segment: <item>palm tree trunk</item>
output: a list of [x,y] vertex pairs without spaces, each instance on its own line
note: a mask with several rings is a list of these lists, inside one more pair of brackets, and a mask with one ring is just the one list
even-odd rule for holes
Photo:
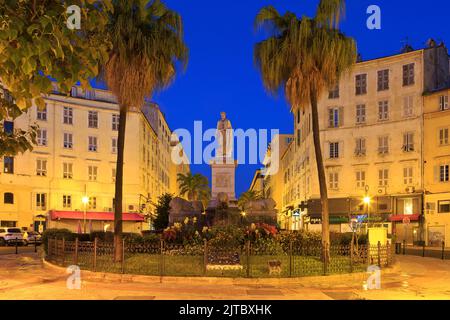
[[322,258],[323,262],[327,265],[329,261],[330,255],[329,247],[330,243],[329,220],[329,207],[327,189],[326,180],[321,147],[320,138],[320,134],[318,110],[317,95],[316,91],[312,88],[310,98],[311,102],[312,116],[312,124],[314,147],[315,153],[316,163],[318,174],[319,185],[321,202],[322,212]]
[[122,261],[123,250],[122,233],[123,226],[122,225],[123,199],[123,176],[124,144],[125,140],[126,118],[127,114],[126,109],[121,107],[120,112],[118,137],[117,148],[116,176],[115,185],[115,197],[114,220],[114,261],[118,262]]

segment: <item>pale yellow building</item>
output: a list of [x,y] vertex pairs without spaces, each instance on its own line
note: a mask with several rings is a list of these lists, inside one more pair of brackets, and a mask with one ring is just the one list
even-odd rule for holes
[[[119,112],[116,100],[109,91],[97,89],[85,91],[79,87],[73,87],[70,96],[54,93],[45,98],[46,107],[43,111],[33,107],[25,114],[14,121],[14,128],[27,128],[33,124],[39,125],[38,145],[31,151],[13,158],[6,157],[2,160],[0,179],[0,193],[4,196],[0,203],[0,224],[38,230],[44,227],[66,227],[74,231],[113,230],[114,188]],[[130,112],[127,117],[126,137],[125,141],[123,215],[125,232],[137,232],[150,228],[150,223],[147,217],[151,216],[158,195],[171,190],[170,131],[162,113],[156,105],[147,103],[143,112]],[[84,204],[83,198],[88,199]]]
[[450,246],[450,142],[449,138],[450,124],[450,89],[442,89],[424,96],[424,172],[425,186],[425,221],[426,241],[427,245],[437,246],[441,246],[443,241],[445,241],[446,247]]
[[[449,61],[446,47],[433,45],[428,48],[356,63],[351,71],[344,75],[339,84],[321,97],[318,103],[321,143],[330,201],[330,216],[331,232],[349,232],[349,218],[358,217],[377,225],[386,227],[389,233],[394,233],[400,241],[404,239],[409,243],[423,239],[423,217],[422,213],[424,184],[423,173],[423,94],[437,88],[447,81],[449,73]],[[283,210],[301,217],[300,227],[315,230],[321,230],[321,208],[312,134],[310,106],[293,108],[295,128],[295,140],[281,160],[284,178]],[[365,196],[372,198],[369,207],[365,206],[362,201]],[[292,225],[287,228],[297,229],[299,221],[291,218]]]
[[263,162],[264,168],[262,173],[263,179],[264,196],[267,198],[272,198],[276,204],[275,210],[276,208],[278,215],[277,219],[280,226],[284,228],[286,215],[282,213],[283,205],[284,180],[282,158],[287,152],[287,150],[292,143],[293,139],[293,134],[280,134],[274,136],[268,148]]

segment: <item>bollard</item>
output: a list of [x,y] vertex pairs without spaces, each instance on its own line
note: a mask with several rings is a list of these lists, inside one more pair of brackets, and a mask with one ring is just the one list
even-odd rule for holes
[[15,253],[17,256],[18,252],[18,239],[16,236],[15,247]]
[[121,269],[121,273],[124,274],[125,270],[125,239],[122,239],[122,254]]
[[406,240],[403,240],[403,255],[407,254],[406,253]]
[[37,253],[37,241],[35,238],[34,245],[34,252]]
[[422,257],[425,257],[425,251],[426,249],[425,242],[423,242],[422,255]]
[[164,241],[161,237],[160,244],[160,282],[162,282],[162,278],[164,274]]
[[445,260],[445,241],[442,241],[442,260]]

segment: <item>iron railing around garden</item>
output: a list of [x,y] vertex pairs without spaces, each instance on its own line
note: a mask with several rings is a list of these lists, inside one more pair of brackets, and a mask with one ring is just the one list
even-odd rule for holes
[[382,268],[390,266],[392,262],[391,246],[378,244],[374,246],[366,245],[330,245],[330,258],[326,263],[322,257],[322,244],[306,244],[298,245],[293,242],[283,245],[279,243],[257,244],[248,241],[244,244],[235,246],[225,245],[213,245],[205,240],[204,243],[189,245],[175,244],[162,241],[150,243],[131,243],[123,242],[124,250],[120,261],[114,263],[114,243],[97,240],[91,242],[71,241],[56,239],[48,239],[46,259],[60,266],[76,265],[85,270],[91,270],[97,272],[104,272],[164,276],[206,276],[229,277],[294,277],[359,272],[365,272],[370,265],[376,265]]

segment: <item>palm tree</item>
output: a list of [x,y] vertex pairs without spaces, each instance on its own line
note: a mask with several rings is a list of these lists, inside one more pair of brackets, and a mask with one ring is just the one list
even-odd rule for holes
[[177,181],[179,185],[180,193],[181,196],[187,196],[189,201],[196,201],[200,200],[201,201],[209,199],[209,186],[208,179],[204,176],[200,174],[193,174],[190,172],[185,174],[179,173],[177,176]]
[[250,190],[249,191],[243,192],[240,196],[238,200],[238,207],[243,211],[245,211],[249,202],[262,199],[262,193],[258,191]]
[[122,254],[122,208],[124,144],[127,113],[131,111],[139,112],[144,104],[144,99],[151,96],[155,91],[164,89],[171,83],[175,76],[178,62],[185,68],[187,61],[188,50],[183,41],[183,31],[181,17],[176,13],[170,10],[160,0],[113,0],[113,6],[114,10],[110,17],[106,35],[112,44],[107,61],[103,67],[103,75],[109,88],[117,98],[120,110],[116,172],[115,193],[114,223],[115,261],[120,261]]
[[310,106],[312,121],[313,139],[322,207],[322,240],[323,246],[322,259],[326,264],[329,259],[329,246],[330,242],[329,227],[329,212],[327,188],[320,141],[320,134],[318,110],[318,100],[325,91],[336,84],[343,73],[349,70],[356,60],[356,45],[354,40],[344,35],[339,29],[339,23],[345,7],[344,0],[321,0],[314,18],[305,17],[299,18],[293,13],[288,12],[281,16],[273,6],[264,7],[257,15],[255,23],[256,27],[268,27],[269,37],[255,45],[254,50],[255,61],[262,75],[264,86],[269,92],[276,93],[282,89],[286,98],[293,110]]

